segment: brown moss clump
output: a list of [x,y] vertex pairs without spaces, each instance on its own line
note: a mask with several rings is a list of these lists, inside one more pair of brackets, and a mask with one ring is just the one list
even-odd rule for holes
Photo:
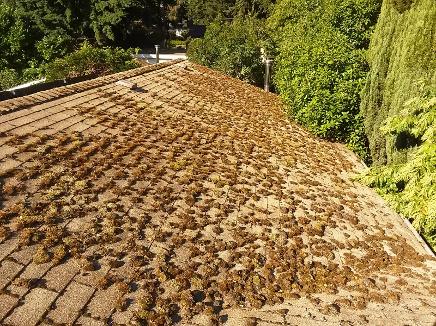
[[257,326],[259,321],[259,319],[255,317],[249,317],[244,319],[244,323],[243,326]]
[[22,278],[21,277],[14,279],[13,284],[13,285],[30,289],[36,287],[38,284],[38,279],[34,278]]
[[116,286],[118,291],[122,294],[126,294],[131,291],[131,288],[129,283],[123,281],[119,281],[115,283]]
[[0,224],[0,238],[6,238],[8,237],[10,233],[10,229],[8,227],[4,226],[1,226]]
[[65,245],[61,244],[57,246],[52,250],[53,257],[53,261],[56,263],[58,263],[62,262],[67,255],[67,249]]
[[146,293],[138,299],[139,311],[138,310],[139,315],[141,318],[146,317],[148,316],[148,312],[150,312],[154,306],[155,304],[155,299],[151,293]]
[[109,266],[112,268],[118,268],[124,265],[124,262],[120,260],[115,259],[111,259],[109,262]]
[[108,274],[107,274],[98,279],[97,284],[97,286],[101,289],[107,289],[113,282],[112,276]]
[[20,246],[24,246],[29,245],[32,241],[32,240],[34,233],[35,230],[34,229],[26,228],[27,229],[23,229],[19,234],[19,244]]
[[128,298],[127,298],[122,295],[121,296],[117,298],[115,304],[115,308],[119,311],[125,311],[127,309],[129,301],[128,302]]
[[12,196],[17,194],[17,192],[21,190],[23,187],[23,185],[19,180],[15,179],[9,179],[3,186],[3,193],[6,195]]
[[87,272],[96,270],[97,266],[96,267],[96,262],[91,259],[93,258],[84,257],[79,260],[79,265],[82,270]]
[[320,312],[324,314],[331,315],[338,315],[340,312],[340,307],[338,304],[334,303],[333,304],[329,304],[320,309]]
[[41,264],[49,262],[51,258],[49,253],[44,247],[40,246],[38,246],[33,256],[33,262],[36,264]]

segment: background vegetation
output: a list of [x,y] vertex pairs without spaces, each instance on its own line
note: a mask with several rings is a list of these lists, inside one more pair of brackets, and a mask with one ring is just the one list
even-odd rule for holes
[[93,47],[88,43],[86,42],[82,44],[80,49],[74,52],[47,64],[44,68],[47,81],[57,80],[89,75],[103,75],[122,71],[138,67],[138,63],[132,58],[133,50],[126,50],[119,48],[107,48],[109,47],[99,48]]
[[[422,95],[407,101],[398,115],[391,116],[383,122],[381,130],[384,137],[397,137],[404,133],[410,134],[419,141],[419,145],[415,146],[408,151],[408,159],[401,163],[391,163],[386,166],[375,166],[360,178],[369,185],[377,188],[378,192],[398,211],[413,221],[414,225],[432,247],[436,249],[436,88],[428,90],[421,90]],[[422,88],[422,83],[418,83]]]
[[277,89],[288,106],[288,113],[315,134],[328,139],[344,142],[364,159],[370,161],[367,152],[366,137],[363,130],[363,119],[359,113],[360,101],[360,93],[369,69],[365,56],[372,30],[376,22],[381,3],[379,0],[325,0],[318,1],[298,0],[282,0],[277,3],[271,16],[268,20],[268,26],[277,45],[278,56],[275,61],[275,73],[274,78]]
[[[4,89],[22,82],[42,77],[45,65],[78,49],[85,40],[97,47],[107,46],[125,48],[152,45],[160,42],[165,37],[169,8],[173,4],[172,0],[149,1],[141,0],[97,0],[81,1],[77,0],[67,1],[35,0],[2,0],[0,6],[0,88]],[[115,57],[120,53],[116,51],[111,55]]]
[[240,18],[255,17],[260,19],[264,19],[268,17],[274,5],[275,1],[267,0],[211,0],[207,1],[201,0],[186,0],[184,4],[186,8],[188,18],[191,19],[196,23],[209,25],[215,21],[230,21],[236,18]]
[[371,155],[375,165],[363,178],[369,185],[376,187],[381,195],[391,203],[396,210],[413,221],[414,225],[435,250],[436,246],[436,128],[436,108],[435,104],[436,76],[436,6],[433,0],[384,0],[382,9],[376,29],[372,37],[368,57],[371,68],[362,96],[361,111],[364,117],[365,129],[369,139]]
[[381,126],[386,118],[397,115],[402,108],[403,103],[412,97],[418,96],[423,92],[417,81],[422,81],[429,85],[436,85],[436,6],[434,0],[385,0],[376,29],[372,38],[368,58],[371,66],[371,70],[364,90],[361,108],[365,119],[365,129],[368,136],[372,156],[375,164],[395,163],[406,162],[407,154],[419,141],[407,133],[401,133],[394,137],[388,137],[379,132]]
[[262,21],[254,18],[237,18],[231,22],[217,21],[210,24],[207,29],[204,38],[191,41],[188,48],[188,57],[192,60],[203,65],[208,66],[221,71],[229,75],[254,84],[261,84],[263,79],[263,74],[264,68],[261,58],[262,36],[265,33]]

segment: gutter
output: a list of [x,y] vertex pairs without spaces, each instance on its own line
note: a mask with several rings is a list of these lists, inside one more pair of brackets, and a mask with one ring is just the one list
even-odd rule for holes
[[58,87],[70,85],[98,77],[98,74],[92,74],[90,75],[80,76],[66,79],[62,79],[48,82],[47,83],[45,78],[27,83],[14,87],[4,91],[0,91],[0,101],[11,99],[28,95],[38,92],[52,89]]
[[42,79],[32,81],[13,87],[6,90],[7,91],[14,91],[20,89],[26,88],[34,85],[42,83],[46,81],[46,78],[42,78]]

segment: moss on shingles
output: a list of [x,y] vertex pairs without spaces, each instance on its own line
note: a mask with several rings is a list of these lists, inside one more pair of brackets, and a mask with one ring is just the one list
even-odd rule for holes
[[371,43],[368,57],[371,68],[362,96],[361,110],[365,117],[365,129],[369,139],[372,158],[375,164],[400,163],[405,161],[408,151],[403,149],[399,151],[396,140],[380,133],[380,127],[386,118],[397,115],[402,108],[402,104],[407,100],[415,96],[419,96],[421,89],[419,81],[431,86],[436,84],[436,7],[433,0],[384,0],[381,13]]

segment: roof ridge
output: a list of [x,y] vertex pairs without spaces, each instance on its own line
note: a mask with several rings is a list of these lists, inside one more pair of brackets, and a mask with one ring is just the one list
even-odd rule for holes
[[165,68],[183,61],[182,59],[180,59],[167,62],[144,66],[108,75],[101,76],[96,78],[68,85],[56,87],[24,96],[6,100],[4,101],[0,101],[0,116],[27,108],[30,106],[42,104],[59,98],[68,96],[76,93],[103,86],[112,82],[115,82],[121,79],[129,78]]

